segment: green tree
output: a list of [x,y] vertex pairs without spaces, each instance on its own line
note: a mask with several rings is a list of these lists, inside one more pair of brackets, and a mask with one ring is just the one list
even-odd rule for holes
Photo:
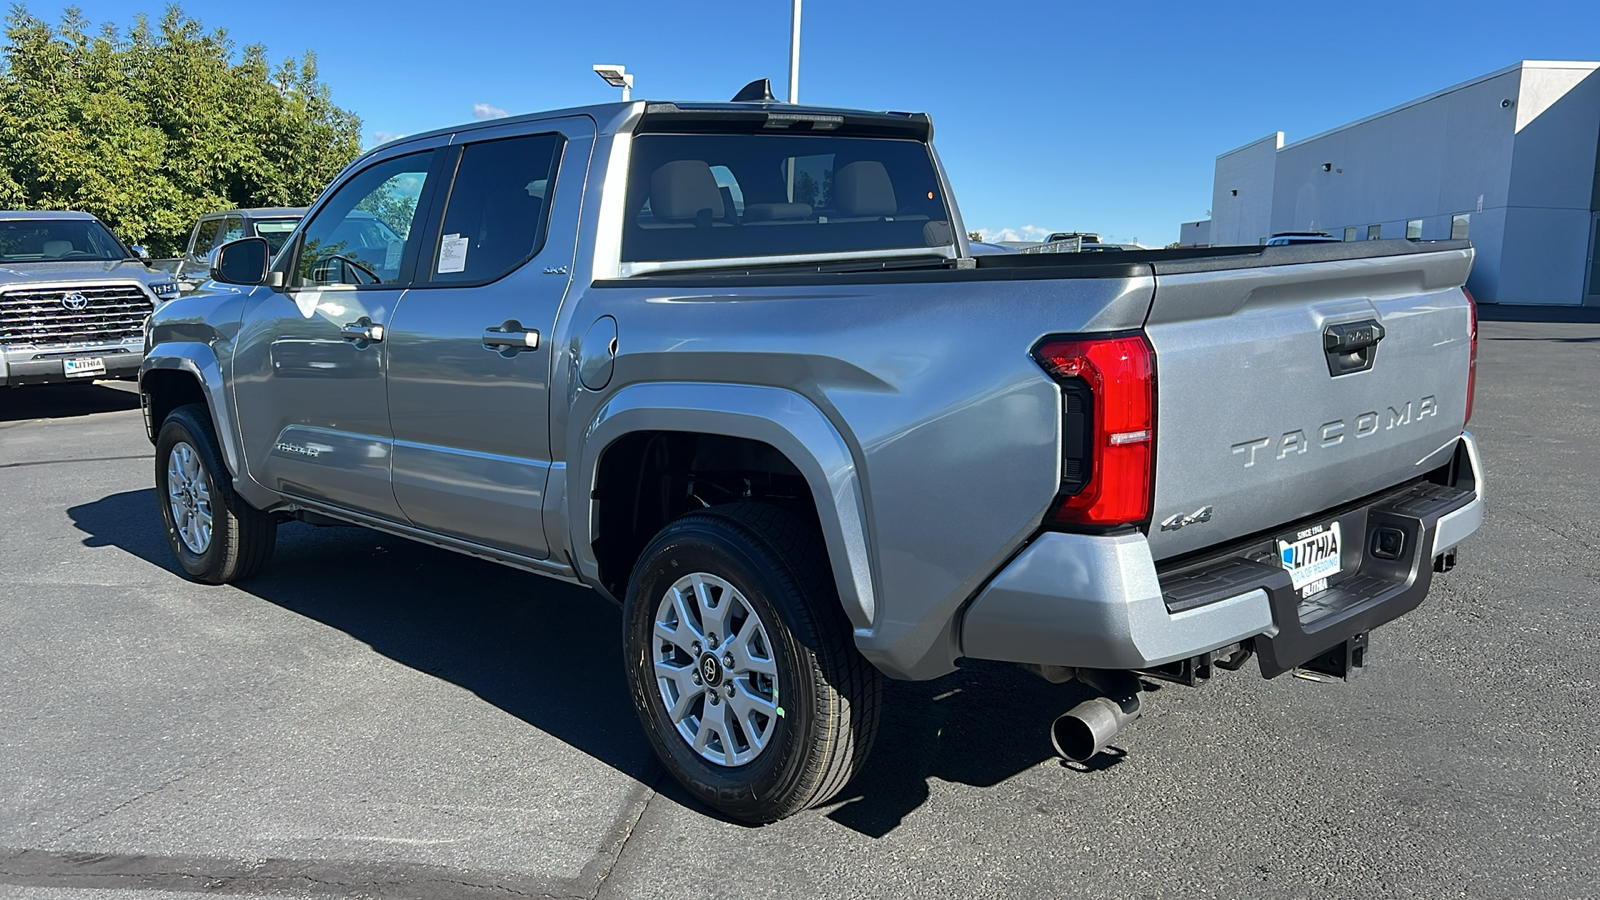
[[154,26],[142,15],[125,34],[107,23],[94,34],[79,9],[68,8],[57,25],[47,24],[18,4],[6,20],[6,45],[0,48],[0,208],[77,209],[99,215],[124,241],[146,243],[160,256],[179,252],[196,217],[224,208],[309,204],[332,177],[360,152],[360,119],[332,104],[328,88],[319,81],[313,54],[272,67],[260,44],[237,49],[224,30],[210,30],[172,5]]
[[815,209],[821,206],[818,195],[820,190],[820,186],[810,173],[800,172],[796,178],[793,191],[793,202],[803,203],[811,206]]

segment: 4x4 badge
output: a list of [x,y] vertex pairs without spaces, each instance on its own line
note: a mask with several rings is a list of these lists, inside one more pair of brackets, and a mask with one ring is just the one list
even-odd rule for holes
[[1162,531],[1173,531],[1178,530],[1188,525],[1209,522],[1213,514],[1213,508],[1208,505],[1190,514],[1186,515],[1180,514],[1172,516],[1162,522],[1160,527]]

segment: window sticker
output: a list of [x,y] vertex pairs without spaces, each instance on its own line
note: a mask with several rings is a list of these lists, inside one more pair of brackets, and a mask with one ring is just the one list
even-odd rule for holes
[[465,270],[469,240],[458,234],[443,235],[437,270],[439,274],[461,272]]
[[398,269],[401,263],[405,242],[398,240],[388,242],[383,265],[384,271],[393,271]]

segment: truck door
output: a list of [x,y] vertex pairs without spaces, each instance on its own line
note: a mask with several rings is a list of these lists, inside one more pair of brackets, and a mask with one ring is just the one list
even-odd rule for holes
[[445,162],[446,179],[430,216],[428,251],[419,259],[414,286],[397,310],[387,339],[389,407],[395,435],[394,490],[404,514],[418,527],[535,559],[549,555],[541,514],[550,461],[549,386],[554,351],[551,330],[570,282],[581,199],[595,131],[592,119],[580,117],[459,134]]
[[437,147],[385,157],[350,176],[316,207],[288,253],[281,254],[277,264],[286,269],[284,291],[256,288],[245,303],[234,361],[234,386],[248,471],[259,483],[284,495],[312,500],[388,520],[404,521],[390,483],[390,463],[393,441],[384,380],[385,328],[411,277],[422,243],[422,219],[445,151]]

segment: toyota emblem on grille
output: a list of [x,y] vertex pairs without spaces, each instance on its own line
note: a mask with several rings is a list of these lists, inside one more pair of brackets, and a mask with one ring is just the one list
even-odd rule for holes
[[87,297],[83,294],[79,292],[70,292],[63,295],[61,300],[61,304],[65,309],[73,311],[80,311],[86,308],[89,302]]

